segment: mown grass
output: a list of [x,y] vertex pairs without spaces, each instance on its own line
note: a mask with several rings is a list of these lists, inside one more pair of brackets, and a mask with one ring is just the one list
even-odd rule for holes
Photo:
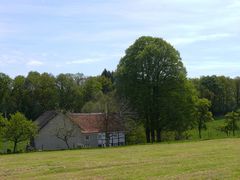
[[228,138],[226,139],[221,139],[201,141],[184,142],[182,143],[139,145],[111,148],[90,149],[41,152],[19,154],[5,155],[0,156],[0,179],[240,179],[240,138]]
[[[225,119],[220,117],[221,118],[215,118],[215,120],[211,121],[206,123],[207,129],[202,131],[202,139],[217,139],[222,138],[233,137],[232,132],[228,135],[226,133],[219,130],[219,127],[223,126],[225,123]],[[190,139],[196,140],[200,138],[199,137],[198,130],[196,129],[192,129],[194,130],[189,131],[190,137]],[[235,137],[240,137],[240,131],[236,131]]]

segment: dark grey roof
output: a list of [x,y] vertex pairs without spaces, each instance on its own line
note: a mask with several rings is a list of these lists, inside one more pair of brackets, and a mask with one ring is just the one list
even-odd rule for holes
[[38,126],[39,128],[39,130],[43,128],[46,124],[58,114],[56,111],[47,111],[45,112],[34,121]]

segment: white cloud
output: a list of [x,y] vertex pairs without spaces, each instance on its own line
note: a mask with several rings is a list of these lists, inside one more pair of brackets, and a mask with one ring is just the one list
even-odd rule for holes
[[66,64],[70,65],[75,64],[88,64],[100,61],[103,59],[99,58],[87,58],[85,59],[75,60],[71,61],[67,61]]
[[227,38],[233,36],[233,34],[225,33],[217,33],[219,34],[215,33],[217,34],[200,35],[198,35],[187,37],[177,38],[168,40],[171,42],[175,45],[189,44],[201,41],[207,41],[216,40],[224,38]]
[[42,61],[36,60],[31,60],[27,62],[26,65],[31,66],[42,66],[44,63]]

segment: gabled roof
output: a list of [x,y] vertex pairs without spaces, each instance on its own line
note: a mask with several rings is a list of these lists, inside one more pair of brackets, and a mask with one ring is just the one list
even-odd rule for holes
[[121,123],[119,116],[116,114],[112,114],[108,115],[108,117],[103,113],[70,113],[68,115],[72,121],[80,127],[82,133],[90,133],[107,132],[124,131],[124,128],[123,123]]
[[53,119],[58,113],[55,111],[47,111],[45,112],[34,121],[38,126],[40,131],[51,119]]
[[[107,118],[104,113],[68,113],[65,118],[69,118],[74,124],[78,125],[81,130],[82,133],[92,133],[105,132],[109,132],[124,131],[124,126],[118,115],[113,113],[108,115]],[[40,131],[48,122],[49,122],[56,116],[60,113],[56,111],[47,111],[35,120],[35,122],[38,126]]]

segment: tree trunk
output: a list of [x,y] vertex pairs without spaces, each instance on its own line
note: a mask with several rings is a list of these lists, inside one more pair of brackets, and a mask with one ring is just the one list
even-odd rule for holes
[[151,141],[152,143],[155,142],[155,131],[152,127],[151,132]]
[[65,142],[67,146],[68,149],[70,149],[70,147],[67,140]]
[[157,131],[157,142],[161,142],[161,128],[158,128]]
[[17,141],[14,142],[14,147],[13,152],[16,153],[17,147]]
[[146,135],[146,139],[147,143],[150,143],[150,129],[147,127],[145,131]]
[[199,125],[198,129],[199,133],[199,138],[201,139],[202,138],[201,131],[201,127]]

